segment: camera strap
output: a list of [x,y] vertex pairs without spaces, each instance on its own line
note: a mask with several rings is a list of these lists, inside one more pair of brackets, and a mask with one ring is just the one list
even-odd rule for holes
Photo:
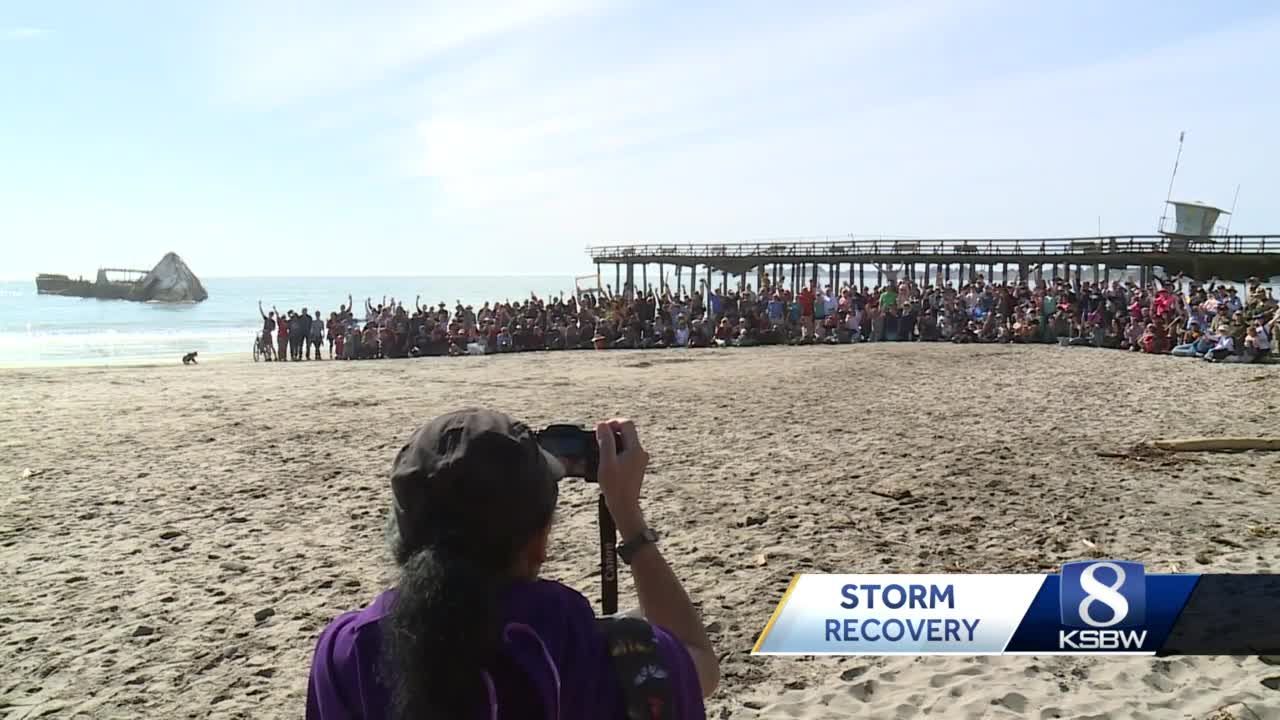
[[648,621],[640,618],[622,616],[597,619],[597,623],[603,635],[623,697],[627,720],[672,720],[673,712],[669,673],[660,656],[653,628]]
[[618,559],[617,552],[617,534],[615,522],[608,510],[604,496],[600,494],[598,502],[598,520],[600,536],[600,560],[602,595],[601,599],[602,613],[608,615],[617,612],[618,597],[617,576]]

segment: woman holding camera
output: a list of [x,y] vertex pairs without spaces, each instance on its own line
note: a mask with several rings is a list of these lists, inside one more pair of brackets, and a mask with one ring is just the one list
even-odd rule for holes
[[[569,587],[537,577],[546,555],[563,464],[540,447],[531,429],[497,412],[466,410],[445,415],[418,429],[396,457],[391,474],[393,507],[387,536],[400,570],[399,583],[363,610],[341,614],[321,633],[313,660],[308,691],[307,718],[543,718],[564,720],[625,717],[639,702],[654,718],[704,718],[703,698],[718,685],[718,660],[687,594],[657,548],[657,535],[647,526],[638,500],[648,459],[631,421],[617,420],[597,425],[600,487],[623,540],[618,555],[630,563],[645,622],[630,620],[627,643],[611,644],[607,623],[598,622],[587,599]],[[634,684],[617,671],[631,650],[650,652]],[[661,688],[639,700],[623,686],[640,684]],[[623,451],[617,452],[615,432],[622,440]]]

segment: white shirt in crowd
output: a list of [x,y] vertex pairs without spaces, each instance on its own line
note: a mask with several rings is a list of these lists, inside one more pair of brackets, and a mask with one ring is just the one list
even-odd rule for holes
[[1256,347],[1261,352],[1268,352],[1272,349],[1271,340],[1264,325],[1257,328]]

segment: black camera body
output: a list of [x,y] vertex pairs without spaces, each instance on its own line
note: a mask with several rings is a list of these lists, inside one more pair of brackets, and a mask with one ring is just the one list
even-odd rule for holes
[[[569,477],[579,477],[590,483],[598,482],[596,476],[599,464],[599,445],[594,431],[570,424],[553,424],[537,432],[536,436],[541,447],[564,462],[566,472]],[[615,431],[614,437],[616,450],[620,453],[623,448],[621,435]]]

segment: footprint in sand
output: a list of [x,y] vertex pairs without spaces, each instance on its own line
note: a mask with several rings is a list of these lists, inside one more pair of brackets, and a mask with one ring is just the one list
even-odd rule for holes
[[846,690],[849,695],[862,702],[869,702],[877,688],[878,684],[875,679],[869,679],[852,685]]
[[969,677],[981,674],[982,670],[979,667],[969,666],[953,672],[939,673],[933,676],[929,680],[929,685],[934,688],[941,688],[956,683],[963,683]]
[[992,702],[993,703],[1007,708],[1020,715],[1023,714],[1026,709],[1028,702],[1027,698],[1021,693],[1011,692]]

